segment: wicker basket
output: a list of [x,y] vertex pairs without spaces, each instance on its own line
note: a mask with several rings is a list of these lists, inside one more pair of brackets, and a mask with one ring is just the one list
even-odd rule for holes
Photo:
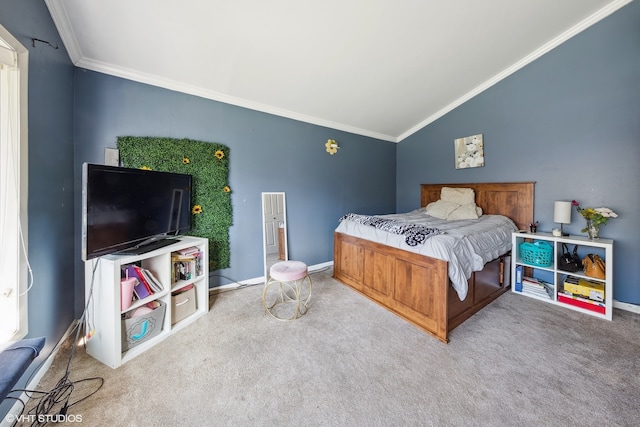
[[522,262],[530,265],[542,267],[550,267],[553,263],[553,248],[545,241],[537,241],[533,243],[526,242],[520,243],[520,251]]

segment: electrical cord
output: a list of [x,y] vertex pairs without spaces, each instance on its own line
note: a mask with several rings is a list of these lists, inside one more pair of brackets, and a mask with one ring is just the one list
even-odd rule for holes
[[[102,388],[105,380],[101,377],[93,377],[72,381],[69,378],[71,372],[70,365],[78,343],[80,333],[84,325],[85,333],[85,342],[93,335],[94,329],[88,315],[89,305],[93,306],[93,291],[95,274],[100,258],[93,267],[89,294],[81,318],[75,326],[75,336],[63,375],[52,389],[48,391],[21,389],[13,389],[12,392],[25,392],[30,399],[36,395],[40,395],[38,404],[28,411],[26,419],[32,421],[31,426],[43,426],[50,422],[65,421],[69,408],[92,396]],[[99,382],[96,389],[85,396],[70,402],[75,385],[90,381],[95,381]],[[27,405],[20,397],[7,397],[21,402],[23,406],[16,421],[23,415]],[[59,345],[58,343],[51,351],[45,361]],[[42,366],[43,361],[34,372]],[[33,377],[32,373],[28,381]]]
[[[237,285],[237,287],[229,289],[223,290],[217,290],[214,288],[209,289],[210,292],[215,290],[216,293],[224,293],[237,290],[255,286],[264,285],[262,282],[247,284],[243,284],[233,279],[223,275],[218,274],[211,275],[215,277],[220,277],[230,281],[232,283]],[[323,268],[308,272],[310,275],[319,273],[325,271],[329,269],[329,267],[323,267]]]
[[232,285],[233,284],[234,284],[238,285],[234,288],[232,288],[224,290],[218,290],[215,288],[211,288],[210,287],[209,292],[215,291],[217,293],[224,293],[237,290],[254,286],[263,284],[262,283],[244,284],[240,283],[237,281],[233,279],[223,275],[219,274],[214,274],[210,276],[216,277],[220,277],[230,281]]

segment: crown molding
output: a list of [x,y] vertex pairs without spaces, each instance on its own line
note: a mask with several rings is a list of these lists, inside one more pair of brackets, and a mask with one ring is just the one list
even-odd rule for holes
[[199,97],[282,117],[329,128],[391,142],[397,142],[395,137],[340,123],[319,118],[236,97],[222,93],[151,74],[116,66],[98,61],[83,59],[77,60],[76,66],[82,68],[158,87]]
[[54,23],[71,60],[74,65],[81,60],[83,56],[77,39],[73,30],[63,1],[57,0],[44,0],[48,8]]

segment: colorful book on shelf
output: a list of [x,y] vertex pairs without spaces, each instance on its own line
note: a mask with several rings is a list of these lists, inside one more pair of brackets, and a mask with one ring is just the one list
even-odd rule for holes
[[600,301],[593,300],[588,298],[565,291],[563,291],[558,293],[559,296],[562,296],[566,298],[570,298],[574,300],[580,301],[585,303],[602,307],[605,307],[605,303]]
[[587,310],[602,314],[604,315],[606,312],[606,308],[604,304],[598,303],[594,301],[583,298],[572,296],[570,297],[563,293],[558,293],[558,302],[577,307]]
[[177,261],[193,260],[197,257],[197,253],[193,253],[185,255],[180,254],[176,252],[172,253],[171,258],[172,260]]
[[150,295],[155,293],[154,289],[152,287],[148,281],[147,277],[146,277],[142,268],[134,264],[134,268],[139,278],[140,279]]
[[153,293],[162,292],[163,288],[161,284],[155,278],[149,270],[144,268],[140,268],[140,272],[153,292]]
[[148,297],[151,293],[144,283],[141,278],[138,274],[136,270],[135,265],[129,265],[126,269],[126,277],[135,277],[138,283],[134,287],[134,293],[138,299],[142,299]]
[[188,255],[182,255],[177,252],[172,253],[171,257],[172,263],[172,284],[180,280],[189,280],[199,275],[198,271],[201,270],[201,262],[202,252],[198,250],[197,252],[193,252]]
[[187,256],[194,255],[200,252],[200,250],[196,247],[192,247],[194,246],[178,250],[177,253],[183,256]]
[[580,295],[586,298],[594,300],[603,301],[605,300],[605,284],[571,276],[569,276],[564,279],[563,284],[564,291],[571,293],[575,295]]

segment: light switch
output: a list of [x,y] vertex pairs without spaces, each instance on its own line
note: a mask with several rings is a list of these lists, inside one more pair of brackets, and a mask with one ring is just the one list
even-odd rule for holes
[[104,164],[110,166],[119,166],[119,151],[118,149],[110,148],[105,148],[105,160]]

